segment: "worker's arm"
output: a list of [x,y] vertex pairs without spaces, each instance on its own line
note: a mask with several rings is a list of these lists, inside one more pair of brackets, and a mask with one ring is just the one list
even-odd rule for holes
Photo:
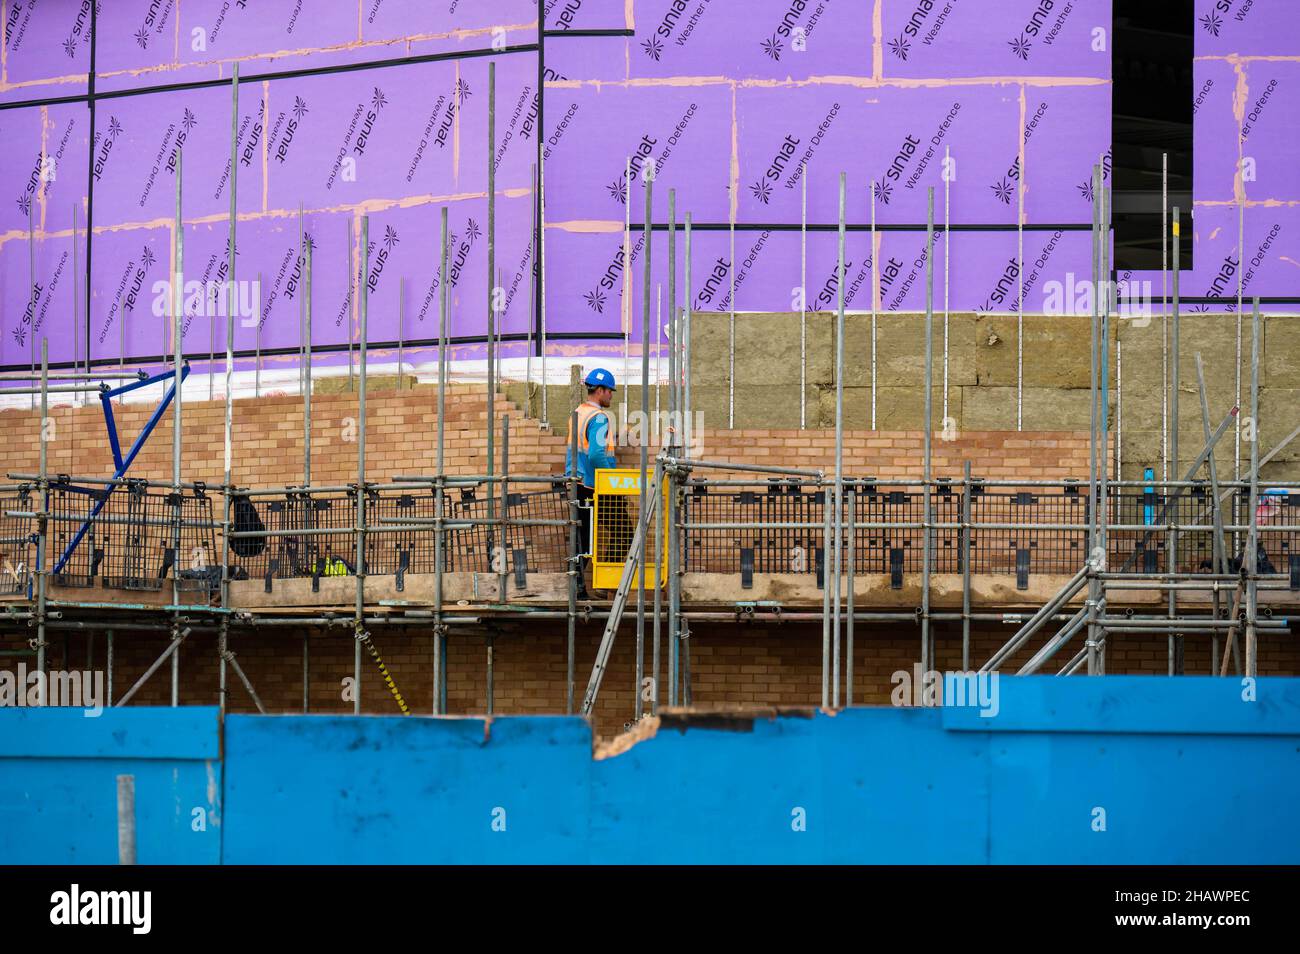
[[587,428],[588,448],[588,459],[593,470],[603,468],[615,468],[617,464],[612,449],[609,445],[609,437],[610,423],[607,415],[602,413],[592,416]]

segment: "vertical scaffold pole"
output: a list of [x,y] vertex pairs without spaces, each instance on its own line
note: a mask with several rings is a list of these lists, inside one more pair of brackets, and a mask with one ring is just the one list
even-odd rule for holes
[[[649,353],[651,314],[652,252],[652,199],[654,176],[647,174],[644,180],[645,199],[644,256],[641,375],[641,432],[639,462],[639,519],[644,520],[649,497],[648,477],[649,403]],[[647,535],[653,528],[646,523],[645,532],[641,532],[637,571],[637,598],[635,679],[635,717],[639,722],[644,712],[642,692],[644,673],[645,599]]]
[[[232,103],[231,116],[231,166],[227,261],[226,310],[226,353],[225,357],[223,453],[223,502],[222,539],[224,554],[221,564],[221,607],[229,608],[229,581],[233,439],[233,397],[232,393],[236,290],[235,258],[236,254],[238,141],[238,102],[239,66],[236,62],[233,67],[231,86]],[[219,625],[219,711],[223,717],[226,710],[226,670],[229,629],[228,614],[223,613]]]
[[436,456],[435,516],[436,526],[435,549],[435,610],[433,676],[433,714],[446,714],[444,676],[446,641],[446,625],[443,618],[443,593],[445,550],[444,507],[445,501],[444,445],[445,433],[445,405],[447,353],[448,291],[448,209],[444,205],[440,210],[439,269],[439,333]]
[[[1172,208],[1172,345],[1170,371],[1171,390],[1170,394],[1169,456],[1173,466],[1172,473],[1175,477],[1181,470],[1179,455],[1180,321],[1180,207]],[[1171,573],[1177,572],[1178,532],[1170,529],[1167,535],[1167,570]],[[1176,635],[1171,631],[1167,637],[1167,675],[1174,675]],[[1168,595],[1168,615],[1170,619],[1177,617],[1177,590],[1170,589]],[[1170,496],[1174,492],[1166,487],[1166,494]]]
[[1259,364],[1261,339],[1260,300],[1254,297],[1252,313],[1251,389],[1251,418],[1252,426],[1250,486],[1250,517],[1247,547],[1247,593],[1246,658],[1245,662],[1246,676],[1251,679],[1257,676],[1257,636],[1258,605],[1257,590],[1258,562],[1259,456]]
[[361,666],[362,642],[366,637],[364,622],[365,576],[366,476],[366,418],[368,323],[368,284],[365,278],[369,271],[368,236],[368,214],[361,217],[361,246],[360,317],[357,461],[355,552],[354,683],[354,714],[361,714]]
[[837,280],[835,368],[836,402],[835,435],[835,474],[832,512],[834,524],[832,537],[833,557],[829,567],[831,571],[832,617],[832,707],[838,709],[840,705],[841,631],[841,589],[843,534],[842,502],[843,498],[843,398],[845,313],[843,288],[845,267],[847,180],[846,172],[841,172],[839,177],[836,282]]
[[[173,606],[179,606],[179,582],[182,503],[181,497],[182,411],[183,313],[184,309],[183,286],[182,150],[178,149],[176,165],[175,265],[173,296],[174,395],[173,404],[173,483],[174,505],[172,542],[173,550],[172,587]],[[179,667],[180,645],[179,610],[173,610],[172,637],[175,648],[171,655],[171,706],[179,705]]]

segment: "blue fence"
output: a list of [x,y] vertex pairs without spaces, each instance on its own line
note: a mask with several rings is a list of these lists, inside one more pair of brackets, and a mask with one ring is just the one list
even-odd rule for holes
[[112,862],[116,860],[116,774],[135,774],[140,862],[317,863],[597,862],[1294,863],[1300,861],[1300,679],[1127,678],[1001,678],[995,716],[976,708],[859,708],[834,714],[791,713],[773,717],[666,720],[657,734],[610,758],[592,760],[590,730],[582,720],[564,717],[434,718],[430,717],[228,716],[223,735],[214,708],[111,710],[92,720],[75,710],[0,710],[0,862]]

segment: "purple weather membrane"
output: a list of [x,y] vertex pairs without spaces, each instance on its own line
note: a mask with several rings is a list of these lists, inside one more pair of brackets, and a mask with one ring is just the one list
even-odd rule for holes
[[1297,21],[1295,5],[1287,0],[1195,0],[1195,50],[1197,56],[1224,56],[1232,54],[1251,55],[1294,55]]
[[1194,143],[1193,180],[1196,198],[1201,200],[1224,201],[1233,200],[1235,175],[1238,159],[1238,141],[1241,127],[1234,110],[1237,78],[1232,65],[1222,61],[1199,60],[1194,63]]
[[[1109,186],[1112,168],[1109,140],[1111,93],[1109,85],[1074,87],[1027,87],[1025,91],[1025,201],[1026,221],[1031,224],[1090,224],[1092,217],[1092,168],[1098,161],[1102,162],[1104,180]],[[1014,182],[1019,169],[1013,152],[1002,181]],[[1014,223],[1016,197],[1013,190],[1009,205]]]
[[628,28],[625,0],[544,0],[544,16],[545,28],[549,31],[592,30],[619,30]]
[[[426,0],[363,0],[361,31],[363,39],[401,40],[414,35],[451,33],[457,31],[488,31],[495,27],[531,27],[535,40],[537,17],[536,0],[493,0],[489,3],[431,3]],[[477,48],[489,48],[492,37],[489,31],[469,39]]]
[[[185,218],[228,214],[230,163],[230,90],[225,87],[162,93],[146,97],[130,97],[108,101],[96,111],[96,146],[94,154],[95,226],[117,226],[175,218],[177,149],[181,151],[183,170],[182,208]],[[254,90],[241,87],[239,187],[241,212],[260,208],[262,165],[255,150],[260,116]]]
[[[1229,310],[1235,310],[1238,279],[1242,282],[1244,299],[1248,302],[1251,297],[1295,297],[1300,282],[1300,211],[1295,208],[1283,206],[1250,207],[1245,210],[1243,240],[1239,241],[1238,207],[1233,206],[1197,206],[1195,218],[1195,268],[1181,277],[1181,292],[1183,296],[1223,299]],[[1199,310],[1222,310],[1217,305]]]
[[[1108,38],[1112,17],[1111,0],[932,0],[884,0],[882,16],[884,77],[1054,76],[1109,78],[1111,63]],[[871,7],[865,0],[858,7]]]
[[0,90],[0,101],[12,102],[84,94],[87,88],[86,75],[89,65],[91,0],[51,4],[12,0],[5,7],[5,85]]
[[125,334],[127,356],[158,355],[164,348],[166,319],[154,315],[155,283],[167,281],[171,252],[171,229],[161,227],[108,232],[95,237],[91,279],[91,359],[122,356],[122,339]]
[[[1108,54],[1094,50],[1094,27],[1110,18],[1106,0],[881,0],[884,86],[872,85],[874,0],[770,0],[744,5],[635,0],[636,37],[557,37],[547,51],[547,79],[588,81],[546,89],[547,221],[622,222],[626,191],[639,221],[639,166],[629,189],[621,180],[627,154],[659,161],[654,218],[665,221],[668,189],[677,190],[678,220],[728,221],[734,107],[739,221],[797,224],[801,165],[806,159],[811,223],[835,222],[838,172],[849,174],[849,221],[867,223],[871,179],[892,187],[876,204],[880,224],[924,221],[926,187],[936,186],[936,220],[942,221],[942,148],[958,160],[951,195],[954,223],[1013,223],[1015,211],[1021,87],[1024,75],[1027,219],[1031,223],[1087,221],[1090,157],[1106,148],[1107,84]],[[305,203],[315,244],[314,345],[341,346],[357,337],[356,304],[347,299],[346,251],[357,242],[359,203],[372,208],[371,339],[395,339],[398,285],[405,290],[407,339],[436,336],[436,205],[428,197],[481,193],[486,179],[486,59],[473,58],[241,85],[239,212],[266,217],[239,223],[239,279],[264,275],[264,347],[298,347],[296,204]],[[224,259],[229,173],[230,89],[217,87],[102,100],[92,155],[82,103],[0,112],[10,146],[11,200],[0,202],[0,269],[7,295],[3,362],[25,368],[33,321],[51,330],[55,356],[73,357],[86,331],[72,335],[71,209],[95,175],[91,334],[96,358],[116,354],[124,312],[128,355],[155,354],[166,346],[151,287],[169,263],[175,186],[167,167],[180,137],[185,138],[187,275],[217,273]],[[270,0],[255,11],[219,0],[135,0],[100,7],[99,90],[220,77],[241,56],[244,75],[482,48],[494,25],[505,27],[507,43],[534,42],[536,7],[526,0],[446,7],[389,0],[362,5],[361,46],[354,13],[306,17],[296,0]],[[1183,278],[1184,294],[1235,297],[1236,273],[1261,295],[1295,295],[1297,172],[1295,63],[1246,60],[1245,130],[1233,115],[1237,67],[1221,59],[1196,62],[1196,270]],[[538,126],[535,53],[498,56],[497,166],[498,198],[497,259],[508,298],[501,323],[508,334],[530,327],[530,172]],[[739,310],[788,310],[798,277],[798,233],[740,231],[733,257],[727,231],[695,233],[696,307],[728,309],[733,264]],[[556,333],[613,332],[621,328],[622,235],[548,229],[548,322]],[[77,93],[85,84],[21,85],[61,77],[88,55],[85,41],[64,46],[86,4],[8,6],[27,28],[8,31],[4,98]],[[1291,54],[1300,23],[1279,0],[1197,0],[1197,50],[1201,56]],[[953,233],[950,269],[950,307],[1014,311],[1016,234]],[[481,335],[486,329],[487,285],[484,199],[453,200],[452,334]],[[1043,308],[1046,284],[1090,271],[1087,234],[1025,233],[1026,310]],[[924,234],[882,234],[881,266],[897,270],[882,290],[881,310],[923,307]],[[553,0],[543,10],[553,30],[623,28],[623,0]],[[1280,204],[1247,208],[1244,251],[1237,251],[1237,207],[1202,204],[1230,200],[1241,132],[1254,167],[1247,196]],[[824,293],[834,270],[834,234],[812,233],[807,247],[810,298]],[[868,305],[867,239],[851,233],[846,296],[854,309]],[[30,296],[24,196],[42,215],[36,245],[40,299],[22,327]],[[199,353],[210,338],[202,315],[192,320],[186,346]],[[632,258],[634,336],[639,337],[641,258]],[[666,285],[663,232],[655,234],[654,285]],[[56,179],[26,188],[47,154],[56,159]],[[251,350],[255,329],[239,326],[235,346]],[[945,83],[975,76],[1012,77],[989,84]],[[194,28],[203,28],[207,51],[193,50]],[[679,241],[679,287],[684,290],[684,243]]]
[[[623,36],[590,37],[561,35],[546,37],[545,64],[547,82],[578,78],[586,80],[623,81],[627,78],[629,58],[634,44],[630,38]],[[554,88],[548,95],[561,96],[560,90]],[[548,99],[548,111],[552,108]]]
[[647,164],[653,159],[656,171],[654,190],[656,215],[666,221],[667,191],[675,188],[680,215],[689,210],[699,221],[726,221],[732,91],[727,84],[676,88],[653,88],[614,86],[547,90],[546,119],[549,128],[546,189],[548,222],[583,220],[623,222],[630,200],[633,221],[644,219],[644,181]]
[[70,230],[76,205],[78,229],[84,229],[86,224],[84,193],[86,170],[85,109],[74,104],[46,107],[48,124],[43,127],[40,121],[42,110],[37,107],[19,108],[0,114],[0,131],[8,139],[11,157],[4,183],[8,193],[0,199],[0,234],[8,233],[5,243],[26,245],[29,223],[36,232]]
[[[838,183],[840,171],[847,172],[848,221],[870,222],[870,191],[874,182],[878,223],[925,223],[928,187],[936,189],[936,220],[942,222],[945,150],[951,150],[956,176],[951,185],[952,221],[982,223],[1007,221],[1006,209],[985,183],[998,181],[1005,161],[987,143],[1002,140],[1013,155],[1016,151],[1019,106],[1011,87],[959,87],[948,89],[859,89],[849,86],[808,86],[791,88],[753,87],[737,91],[737,110],[740,133],[740,221],[798,224],[804,175],[808,178],[808,222],[834,223],[838,217]],[[872,129],[870,138],[860,136],[863,129]]]
[[1243,158],[1253,161],[1253,169],[1247,168],[1248,178],[1245,187],[1247,197],[1256,200],[1300,200],[1300,108],[1300,62],[1254,61],[1246,69],[1247,84],[1244,116],[1241,130]]
[[636,33],[628,53],[631,78],[657,78],[675,76],[724,76],[738,80],[780,80],[832,75],[871,76],[873,38],[871,22],[872,4],[864,0],[846,3],[808,0],[762,0],[732,5],[701,0],[636,0],[634,11]]
[[[427,64],[275,81],[270,86],[264,147],[269,180],[269,208],[292,208],[300,202],[313,207],[334,207],[378,199],[397,200],[416,195],[452,195],[486,191],[487,166],[487,62],[476,60]],[[536,74],[535,57],[504,57],[497,68],[497,189],[529,189],[536,127],[522,123],[531,103]]]

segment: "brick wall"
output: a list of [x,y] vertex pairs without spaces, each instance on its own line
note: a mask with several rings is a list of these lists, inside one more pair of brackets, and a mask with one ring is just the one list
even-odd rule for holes
[[[821,696],[821,624],[697,625],[692,635],[691,664],[693,700],[697,706],[819,705]],[[564,623],[526,629],[504,626],[494,637],[494,694],[497,713],[563,714],[567,649]],[[302,636],[276,631],[231,639],[231,648],[270,712],[302,711]],[[919,653],[919,629],[915,625],[858,623],[855,633],[855,704],[889,704],[895,671],[911,672]],[[429,633],[375,632],[373,641],[409,706],[418,714],[432,711],[432,640]],[[310,709],[322,713],[350,714],[353,705],[342,697],[343,680],[353,673],[353,639],[334,630],[334,635],[310,637]],[[458,629],[448,638],[448,710],[454,714],[483,713],[486,705],[486,637],[483,633],[467,634]],[[593,719],[598,735],[613,735],[634,717],[634,630],[625,626],[620,632]],[[196,632],[182,645],[180,669],[181,704],[215,704],[218,698],[216,635]],[[1168,653],[1164,636],[1113,636],[1108,653],[1109,673],[1164,675]],[[166,634],[117,632],[114,647],[114,694],[119,698],[167,645]],[[92,647],[85,632],[57,632],[50,638],[50,668],[104,668],[106,643],[103,633],[95,633]],[[1289,637],[1264,635],[1259,644],[1259,670],[1272,675],[1300,675],[1300,650]],[[362,709],[370,713],[395,714],[398,710],[371,659],[362,656]],[[575,701],[580,704],[602,632],[595,626],[579,626],[576,642]],[[956,625],[935,626],[938,669],[953,670],[961,667],[961,634]],[[1010,626],[973,630],[971,663],[977,668],[1012,634]],[[135,697],[138,704],[167,705],[170,698],[170,666],[164,665]],[[1187,637],[1184,670],[1189,674],[1209,673],[1209,637]],[[250,712],[254,707],[233,672],[228,673],[230,708]],[[1003,669],[1013,671],[1041,644],[1037,639]],[[0,636],[0,648],[18,648],[16,636]],[[646,672],[651,668],[650,626],[646,626]],[[10,656],[1,665],[12,670],[18,661]],[[666,646],[661,657],[666,672]]]
[[[963,459],[971,459],[974,475],[989,478],[1086,478],[1088,467],[1087,431],[964,431],[952,442],[935,437],[933,460],[935,476],[961,476]],[[235,401],[233,420],[233,470],[235,483],[246,486],[281,486],[303,482],[302,399],[293,395]],[[395,474],[434,473],[436,457],[436,388],[419,385],[412,389],[371,390],[367,400],[367,478],[384,482]],[[723,430],[706,428],[701,435],[703,456],[716,460],[833,469],[835,436],[829,431],[767,429]],[[312,479],[319,485],[356,481],[357,399],[355,393],[316,394],[312,401]],[[50,473],[109,477],[113,465],[98,401],[88,407],[52,407],[48,449]],[[862,476],[919,477],[922,471],[923,432],[849,429],[844,435],[845,473]],[[448,473],[483,473],[486,468],[486,397],[481,388],[449,388],[445,443]],[[222,482],[224,409],[222,401],[186,402],[183,409],[183,478],[218,485]],[[524,475],[560,472],[566,445],[565,434],[542,430],[512,403],[497,399],[497,471],[500,467],[500,415],[510,414],[510,471]],[[38,467],[38,415],[26,409],[0,410],[0,426],[5,436],[4,471],[34,473]],[[130,475],[168,482],[172,474],[172,414],[168,411],[130,471]],[[122,444],[128,447],[153,410],[153,404],[114,406]],[[633,447],[619,447],[616,453],[621,464],[635,465],[640,451]]]

